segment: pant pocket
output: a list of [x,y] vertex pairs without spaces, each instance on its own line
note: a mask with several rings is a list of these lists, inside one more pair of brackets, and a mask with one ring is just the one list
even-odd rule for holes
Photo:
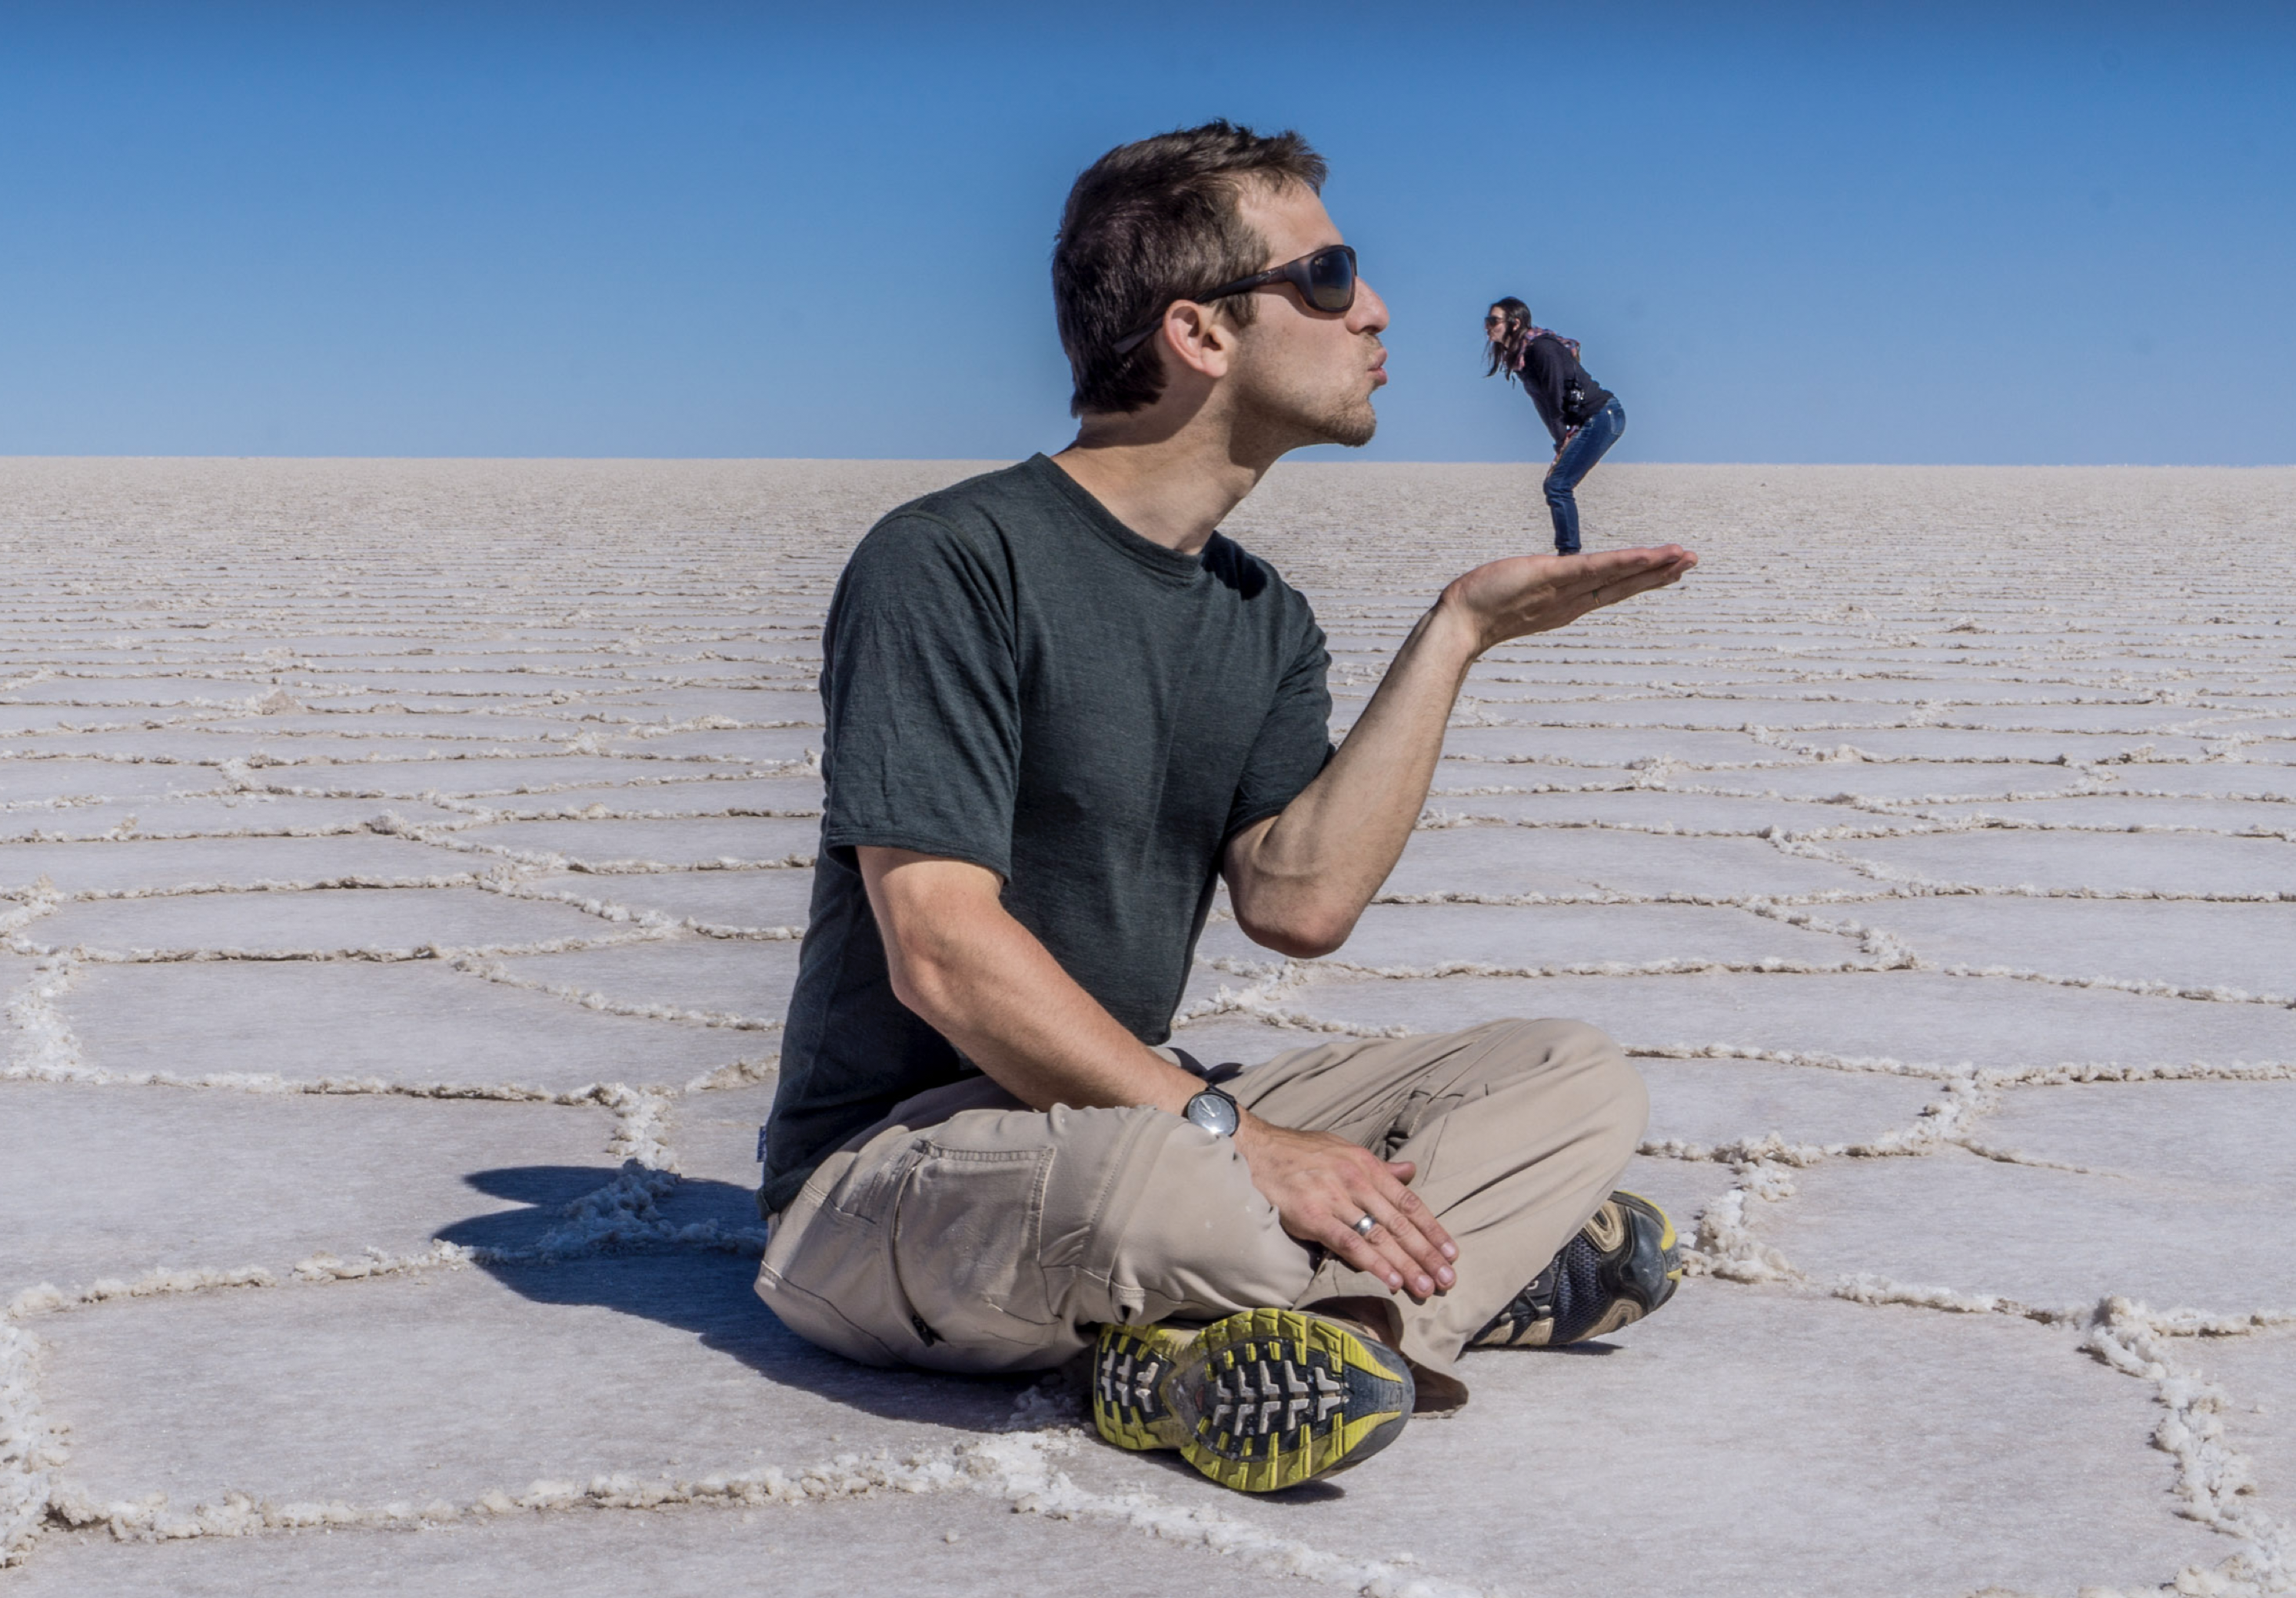
[[791,1330],[816,1345],[865,1364],[887,1367],[903,1364],[916,1343],[890,1262],[882,1230],[834,1209],[800,1204],[784,1212],[774,1228],[754,1288],[760,1299]]
[[930,1142],[905,1176],[894,1211],[892,1252],[902,1291],[929,1331],[921,1334],[957,1344],[1038,1345],[1057,1333],[1042,1255],[1045,1197],[1054,1160],[1053,1149],[972,1149]]

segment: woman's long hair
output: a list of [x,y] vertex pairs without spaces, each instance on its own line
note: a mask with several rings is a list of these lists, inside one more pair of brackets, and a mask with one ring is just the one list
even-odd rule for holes
[[1515,297],[1505,297],[1490,303],[1505,318],[1500,338],[1488,343],[1486,377],[1504,373],[1519,381],[1519,373],[1529,345],[1536,332],[1527,304]]

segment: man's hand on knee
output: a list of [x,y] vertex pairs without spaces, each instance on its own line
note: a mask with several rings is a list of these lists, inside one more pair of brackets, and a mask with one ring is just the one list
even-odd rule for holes
[[[1248,1163],[1254,1184],[1276,1209],[1285,1231],[1296,1239],[1321,1245],[1344,1263],[1423,1301],[1455,1284],[1457,1247],[1424,1202],[1406,1185],[1415,1168],[1410,1161],[1383,1161],[1369,1151],[1334,1134],[1284,1128],[1247,1115],[1235,1134],[1236,1148]],[[1367,1215],[1374,1225],[1365,1233],[1357,1223]]]

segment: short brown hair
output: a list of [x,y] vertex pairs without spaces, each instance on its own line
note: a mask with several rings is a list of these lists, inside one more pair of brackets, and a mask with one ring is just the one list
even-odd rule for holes
[[[1253,274],[1264,266],[1267,242],[1242,219],[1237,199],[1245,180],[1277,188],[1295,182],[1318,193],[1327,173],[1324,161],[1298,134],[1288,130],[1270,136],[1219,119],[1113,148],[1080,176],[1069,194],[1054,253],[1053,281],[1059,332],[1075,382],[1070,414],[1136,412],[1154,401],[1164,382],[1154,340],[1119,356],[1113,345],[1156,317],[1169,302]],[[1252,321],[1255,307],[1249,294],[1232,296],[1220,306],[1239,324]]]

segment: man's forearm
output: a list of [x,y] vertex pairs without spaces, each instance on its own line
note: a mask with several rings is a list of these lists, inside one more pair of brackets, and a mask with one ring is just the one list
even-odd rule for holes
[[1423,805],[1439,756],[1452,708],[1481,642],[1459,610],[1439,601],[1416,625],[1330,765],[1272,823],[1238,840],[1240,855],[1228,874],[1238,919],[1254,940],[1295,956],[1320,955],[1344,942],[1357,918],[1398,859]]
[[1246,830],[1231,841],[1224,865],[1239,922],[1254,941],[1295,956],[1317,956],[1339,947],[1400,856],[1431,783],[1452,706],[1475,658],[1501,642],[1566,626],[1588,612],[1677,580],[1696,564],[1696,556],[1677,545],[1561,556],[1518,556],[1488,562],[1456,578],[1414,629],[1332,762],[1278,816]]
[[997,903],[996,877],[978,867],[891,850],[864,849],[862,865],[873,906],[884,930],[896,995],[996,1082],[1033,1108],[1152,1105],[1177,1113],[1202,1083],[1141,1044],[1064,971],[1039,940]]
[[[1065,972],[1041,943],[1003,908],[995,873],[968,863],[866,846],[857,852],[870,901],[883,932],[896,996],[1012,1094],[1034,1108],[1152,1106],[1178,1114],[1203,1086],[1199,1079],[1143,1045]],[[1239,1119],[1233,1144],[1291,1235],[1331,1250],[1340,1259],[1422,1299],[1455,1283],[1457,1248],[1425,1203],[1405,1185],[1414,1170],[1330,1132],[1287,1130],[1245,1111]],[[1366,1216],[1378,1223],[1367,1236],[1360,1225]]]

